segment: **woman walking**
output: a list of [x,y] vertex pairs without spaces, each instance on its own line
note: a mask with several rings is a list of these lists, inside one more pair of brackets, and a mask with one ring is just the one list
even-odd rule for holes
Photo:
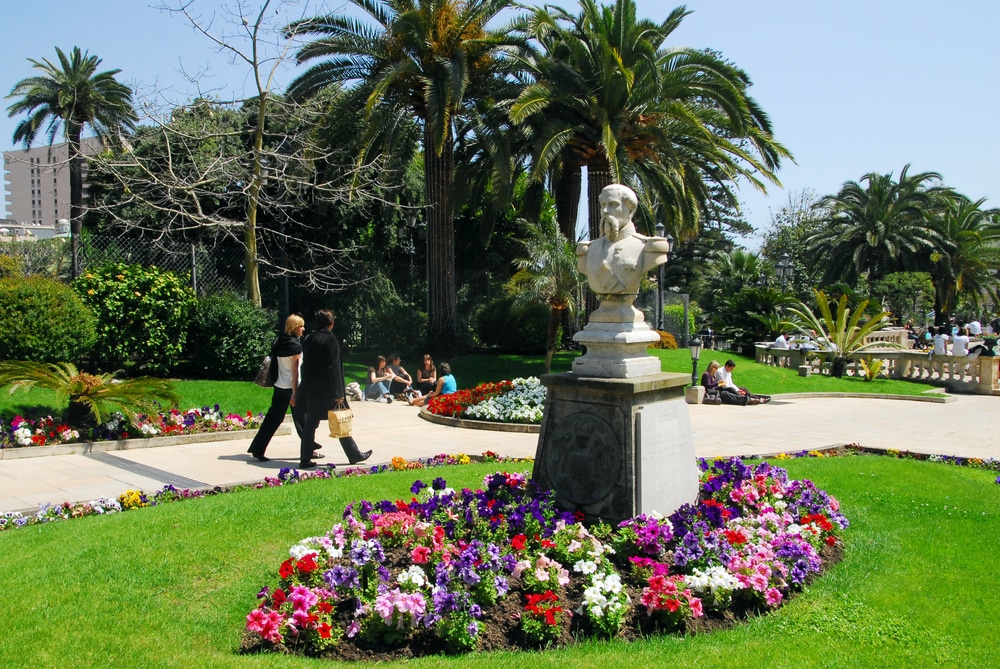
[[301,434],[302,423],[300,413],[294,409],[295,401],[299,383],[299,367],[302,350],[302,345],[299,339],[304,330],[304,321],[302,317],[294,314],[288,317],[285,324],[284,333],[280,334],[271,347],[271,364],[277,366],[278,372],[273,391],[271,404],[257,433],[252,441],[248,452],[261,462],[270,461],[264,454],[277,428],[283,421],[289,406],[293,406],[293,423],[297,433]]

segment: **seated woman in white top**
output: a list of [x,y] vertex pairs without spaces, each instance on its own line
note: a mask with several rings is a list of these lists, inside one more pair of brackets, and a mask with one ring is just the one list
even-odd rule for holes
[[962,327],[952,339],[952,350],[951,354],[954,356],[967,356],[969,351],[969,338],[967,328]]
[[785,338],[784,333],[779,333],[778,337],[775,340],[771,346],[771,348],[776,349],[789,349],[788,340]]
[[933,355],[947,355],[948,353],[947,348],[950,337],[947,333],[947,326],[941,326],[936,329],[932,328],[930,329],[934,330],[933,343],[934,341]]

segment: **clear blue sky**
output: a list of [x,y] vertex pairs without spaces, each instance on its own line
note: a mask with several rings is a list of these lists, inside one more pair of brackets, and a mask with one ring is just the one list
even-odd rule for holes
[[[988,197],[988,205],[1000,206],[1000,186],[995,173],[1000,148],[1000,126],[997,121],[1000,44],[995,32],[1000,23],[1000,1],[976,0],[947,3],[924,0],[840,0],[836,3],[795,0],[692,0],[686,4],[693,12],[675,33],[671,45],[714,48],[748,72],[754,82],[752,93],[771,118],[778,139],[794,153],[796,164],[788,163],[779,173],[784,189],[771,188],[766,198],[747,187],[740,190],[748,220],[759,230],[768,225],[769,209],[782,207],[790,193],[809,188],[821,195],[837,191],[844,181],[860,179],[865,172],[897,172],[909,162],[913,171],[940,171],[946,184],[974,198]],[[194,32],[181,17],[166,15],[144,0],[42,0],[36,3],[0,1],[0,23],[6,30],[0,45],[0,91],[6,96],[16,81],[33,74],[26,57],[53,59],[55,45],[67,51],[75,45],[103,58],[102,69],[121,69],[120,79],[143,90],[169,89],[169,98],[182,102],[198,92],[178,71],[194,72],[209,68],[209,78],[202,78],[202,89],[214,89],[221,98],[250,89],[245,68],[233,68],[208,40]],[[661,20],[675,3],[658,0],[637,0],[640,15]],[[8,117],[0,113],[0,149],[10,149],[15,120]],[[194,10],[206,14],[233,2],[194,0]],[[291,67],[278,77],[286,83],[293,74]],[[313,3],[309,14],[318,13],[319,4]],[[302,1],[290,10],[301,11]]]

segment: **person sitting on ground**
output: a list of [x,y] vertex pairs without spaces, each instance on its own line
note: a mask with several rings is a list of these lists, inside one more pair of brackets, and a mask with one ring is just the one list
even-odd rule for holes
[[779,334],[771,346],[771,348],[776,349],[789,349],[789,344],[783,332]]
[[411,406],[426,406],[432,398],[443,395],[447,395],[456,392],[457,388],[457,383],[454,376],[452,375],[450,365],[444,361],[439,367],[435,389],[428,394],[417,396],[409,399],[408,402]]
[[437,381],[437,371],[432,358],[429,354],[425,354],[423,358],[423,363],[422,367],[418,369],[416,385],[421,394],[425,395],[431,392],[435,389]]
[[724,404],[753,405],[769,402],[771,398],[765,395],[754,395],[747,390],[736,385],[732,378],[732,372],[736,365],[735,361],[728,359],[723,368],[716,370],[716,378],[719,387],[721,400]]
[[394,376],[392,370],[387,367],[387,361],[385,357],[380,355],[377,358],[375,365],[368,368],[368,383],[365,389],[364,396],[365,400],[392,402],[393,398],[390,392],[390,384]]
[[394,375],[390,383],[389,392],[398,399],[406,399],[406,397],[412,390],[412,378],[408,372],[401,366],[401,356],[397,353],[393,353],[388,356],[388,367]]
[[721,404],[720,391],[716,377],[716,373],[720,365],[718,361],[712,360],[701,377],[701,384],[705,389],[705,395],[703,403],[708,404]]

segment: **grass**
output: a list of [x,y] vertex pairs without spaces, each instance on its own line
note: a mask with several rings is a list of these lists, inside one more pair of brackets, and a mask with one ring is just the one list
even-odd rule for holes
[[[479,654],[408,661],[407,667],[496,668],[650,666],[713,668],[802,667],[999,667],[1000,573],[995,569],[1000,501],[1000,486],[993,485],[994,472],[873,456],[784,461],[793,478],[809,478],[838,498],[853,525],[845,534],[845,559],[777,612],[724,632],[694,637],[659,637],[632,643],[592,641],[570,648],[538,653]],[[179,503],[117,515],[51,524],[1,533],[0,616],[6,629],[0,637],[0,667],[315,667],[331,665],[300,657],[236,655],[244,619],[261,584],[275,583],[277,567],[297,539],[322,533],[336,522],[345,503],[354,500],[406,497],[415,472],[401,472],[372,477],[321,481]],[[433,470],[456,486],[476,486],[494,464]]]
[[[919,395],[931,389],[928,385],[907,381],[880,379],[869,383],[859,378],[849,377],[838,379],[820,375],[799,378],[797,371],[757,364],[754,359],[725,352],[703,351],[699,365],[699,374],[713,357],[722,362],[731,356],[738,364],[733,376],[738,384],[760,394],[771,394],[809,392],[846,392],[870,394]],[[233,381],[181,380],[176,384],[182,400],[179,406],[183,409],[219,404],[224,411],[237,413],[266,411],[270,403],[271,390],[261,388],[250,382]],[[540,375],[544,373],[544,356],[526,356],[491,354],[469,354],[456,359],[451,363],[460,388],[470,388],[484,382]],[[0,416],[13,416],[19,414],[32,417],[49,414],[58,415],[62,410],[51,391],[36,389],[27,393],[19,392],[13,395],[0,391]],[[691,374],[690,352],[686,349],[676,350],[651,350],[660,359],[663,371]],[[357,352],[345,355],[345,376],[348,381],[365,382],[368,367],[376,354]],[[561,352],[554,357],[553,373],[569,371],[577,353]],[[404,367],[414,376],[419,362],[404,361]]]

